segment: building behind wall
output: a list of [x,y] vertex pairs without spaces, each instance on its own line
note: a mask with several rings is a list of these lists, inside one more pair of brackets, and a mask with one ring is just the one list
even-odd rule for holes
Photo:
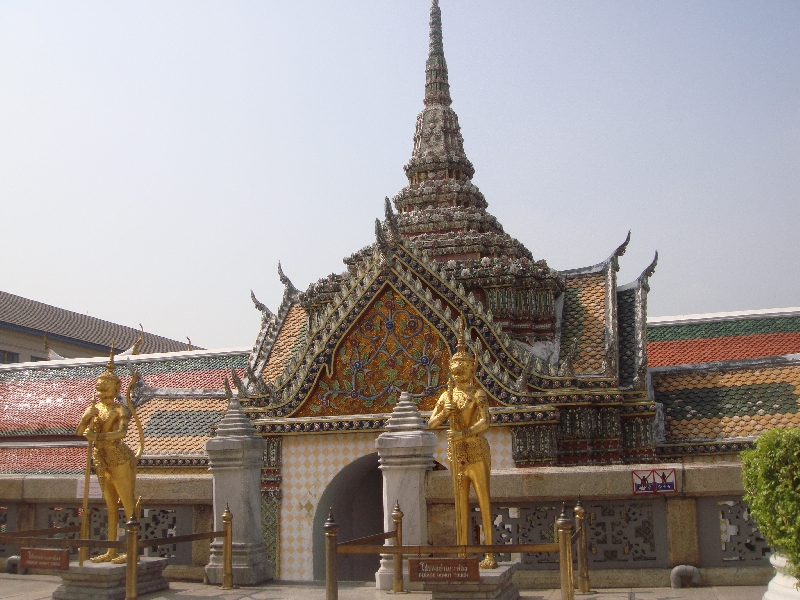
[[[347,511],[356,506],[349,491],[375,482],[375,444],[401,391],[409,392],[422,412],[431,410],[444,385],[461,318],[477,356],[477,377],[490,399],[495,541],[540,541],[551,535],[555,512],[581,495],[589,514],[590,567],[596,571],[595,585],[664,585],[675,564],[703,566],[705,582],[760,582],[768,576],[767,549],[743,504],[738,454],[765,428],[797,425],[800,393],[800,310],[647,320],[647,297],[656,267],[656,259],[632,282],[619,286],[616,274],[631,237],[618,247],[599,250],[597,264],[558,272],[505,231],[472,181],[475,170],[466,155],[456,113],[452,109],[438,3],[433,2],[423,110],[417,119],[412,156],[404,168],[409,182],[385,207],[375,229],[375,242],[344,259],[345,269],[299,291],[279,268],[285,296],[275,313],[253,298],[262,320],[252,350],[176,352],[132,357],[143,377],[133,395],[144,425],[147,449],[140,462],[142,492],[156,520],[167,519],[175,532],[196,530],[209,522],[211,490],[202,448],[224,411],[223,379],[229,377],[257,432],[268,440],[261,480],[263,533],[280,579],[310,580],[321,549],[314,532],[329,501]],[[9,526],[47,522],[74,506],[85,446],[71,434],[105,361],[89,359],[0,367],[0,395],[9,409],[0,415],[0,492]],[[426,482],[430,541],[449,542],[452,519],[451,477],[446,471],[432,470]],[[521,585],[555,585],[554,556],[523,556]],[[445,430],[438,429],[437,463],[446,469]],[[194,555],[178,559],[199,566],[207,555],[195,544]]]
[[[108,355],[113,343],[119,352],[130,348],[139,337],[140,332],[136,329],[60,308],[5,292],[0,292],[0,364],[43,361],[53,358],[83,358]],[[141,352],[173,352],[187,349],[185,343],[144,332]]]

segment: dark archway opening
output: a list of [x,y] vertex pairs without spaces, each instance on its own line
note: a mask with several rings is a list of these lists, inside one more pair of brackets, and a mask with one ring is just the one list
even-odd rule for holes
[[[338,541],[341,542],[382,532],[383,528],[383,482],[377,453],[373,453],[356,460],[348,465],[337,474],[326,488],[317,506],[313,524],[313,571],[314,579],[321,580],[325,578],[325,544],[323,527],[331,507],[335,521],[339,524]],[[339,581],[374,581],[375,575],[380,566],[380,555],[338,555],[338,571]]]

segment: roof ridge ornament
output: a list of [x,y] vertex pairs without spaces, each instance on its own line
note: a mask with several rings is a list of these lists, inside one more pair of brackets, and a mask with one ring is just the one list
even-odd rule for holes
[[287,292],[291,294],[296,294],[298,291],[291,281],[284,273],[282,269],[281,263],[279,260],[278,265],[278,273],[281,283],[287,288]]
[[614,270],[618,272],[620,268],[618,259],[624,255],[626,251],[630,241],[631,237],[631,230],[629,230],[626,237],[625,241],[615,250],[611,257],[612,262]]

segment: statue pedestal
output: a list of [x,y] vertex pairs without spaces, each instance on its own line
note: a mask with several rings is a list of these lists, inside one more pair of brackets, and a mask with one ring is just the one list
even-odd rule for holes
[[[81,568],[76,561],[70,563],[69,570],[61,573],[62,583],[52,594],[53,600],[124,600],[126,595],[126,564],[121,564],[85,562]],[[169,588],[169,583],[162,575],[164,568],[170,563],[168,558],[159,558],[141,557],[137,566],[137,597]]]
[[[386,432],[381,434],[375,442],[380,459],[380,468],[383,474],[384,531],[393,531],[392,511],[397,503],[404,514],[402,528],[404,545],[428,545],[427,522],[427,507],[425,495],[426,472],[433,466],[436,437],[427,427],[410,395],[403,392],[386,425]],[[381,565],[376,575],[376,588],[380,590],[391,590],[393,578],[393,558],[389,555],[382,555]],[[408,579],[407,556],[403,562],[405,586],[406,590],[422,590],[421,585]],[[385,545],[393,545],[388,540]]]
[[[232,572],[234,585],[254,585],[274,578],[274,566],[267,560],[266,548],[262,539],[260,481],[265,441],[258,436],[249,419],[243,412],[237,398],[231,397],[225,417],[218,424],[216,436],[205,443],[205,449],[209,458],[209,469],[213,477],[213,495],[214,531],[223,530],[222,515],[227,505],[233,515],[232,530]],[[204,569],[210,584],[221,584],[223,577],[223,541],[218,538],[211,543],[210,562]]]
[[458,600],[481,599],[506,600],[518,600],[520,596],[518,590],[512,581],[513,574],[517,567],[517,563],[500,563],[496,569],[480,569],[480,582],[453,582],[433,583],[427,582],[423,584],[424,590],[432,592],[432,600]]

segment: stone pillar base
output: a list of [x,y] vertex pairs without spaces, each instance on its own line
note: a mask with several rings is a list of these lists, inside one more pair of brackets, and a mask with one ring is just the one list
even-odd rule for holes
[[[121,564],[85,562],[83,567],[79,567],[77,561],[70,563],[69,570],[61,573],[62,583],[52,594],[53,600],[124,600],[126,595],[126,564]],[[162,575],[164,568],[169,564],[169,559],[159,558],[141,557],[137,567],[137,597],[169,588],[169,583]]]
[[[382,558],[380,569],[375,573],[376,583],[376,589],[390,591],[393,587],[393,580],[394,574],[392,558]],[[409,578],[408,559],[404,557],[402,565],[403,569],[404,591],[424,591],[422,582],[411,582]]]
[[519,600],[520,596],[518,590],[512,581],[513,574],[517,567],[518,563],[500,563],[496,569],[480,569],[480,582],[424,583],[424,590],[432,592],[432,600],[460,600],[477,599],[510,600]]
[[[267,560],[264,545],[258,544],[232,543],[232,572],[234,585],[246,586],[253,585],[273,579],[274,575],[273,565]],[[209,564],[204,568],[209,584],[221,585],[223,577],[222,544],[215,542],[211,548],[211,555]]]

